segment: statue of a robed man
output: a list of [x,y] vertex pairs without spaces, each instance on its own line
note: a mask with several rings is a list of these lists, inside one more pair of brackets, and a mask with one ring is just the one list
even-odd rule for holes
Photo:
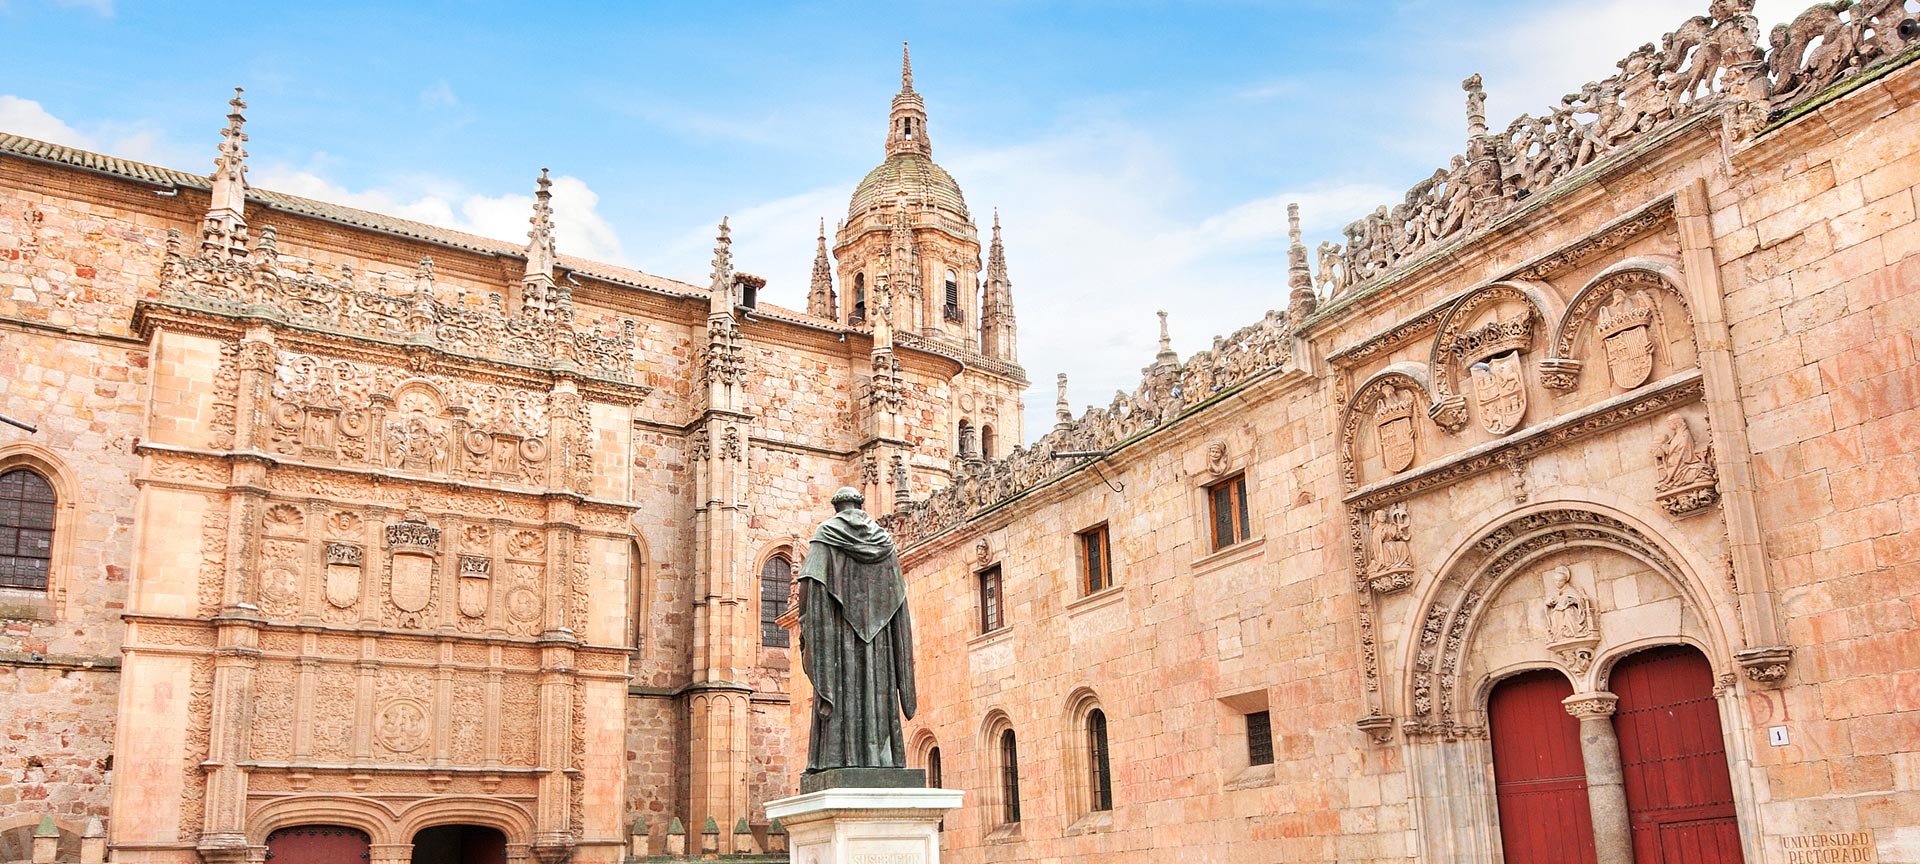
[[861,508],[865,498],[854,488],[841,488],[831,499],[837,513],[814,532],[799,578],[801,653],[815,693],[807,769],[809,776],[836,769],[905,768],[905,751],[901,715],[911,720],[917,710],[911,632],[904,580],[891,536]]

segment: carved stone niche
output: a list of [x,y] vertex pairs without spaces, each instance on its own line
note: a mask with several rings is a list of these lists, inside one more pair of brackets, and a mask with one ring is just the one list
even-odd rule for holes
[[1550,651],[1575,675],[1585,674],[1591,667],[1600,638],[1596,610],[1590,596],[1576,584],[1574,571],[1567,567],[1556,567],[1546,574],[1545,619]]
[[1369,587],[1376,593],[1387,594],[1404,590],[1412,586],[1414,569],[1411,559],[1411,535],[1410,520],[1405,502],[1395,502],[1368,513],[1368,566],[1366,575]]
[[1670,516],[1683,517],[1703,512],[1718,502],[1717,475],[1710,438],[1704,445],[1697,444],[1691,425],[1683,414],[1672,414],[1664,422],[1652,450],[1653,458],[1658,469],[1654,487],[1656,499]]

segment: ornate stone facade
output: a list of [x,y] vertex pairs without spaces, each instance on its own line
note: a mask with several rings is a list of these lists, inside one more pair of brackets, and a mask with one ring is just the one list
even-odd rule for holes
[[[1194,860],[1499,861],[1506,843],[1493,761],[1505,740],[1488,700],[1508,682],[1542,673],[1565,689],[1551,707],[1566,726],[1600,861],[1649,861],[1630,838],[1646,805],[1621,772],[1650,770],[1628,753],[1642,692],[1614,688],[1613,671],[1675,649],[1706,663],[1695,698],[1724,728],[1725,841],[1747,862],[1777,861],[1814,831],[1860,832],[1882,861],[1911,861],[1920,801],[1901,772],[1915,759],[1916,704],[1893,695],[1911,677],[1913,544],[1916,473],[1912,286],[1920,283],[1914,197],[1920,182],[1920,87],[1911,4],[1819,4],[1763,42],[1744,1],[1720,0],[1547,114],[1489,132],[1478,76],[1467,81],[1467,153],[1320,249],[1317,274],[1290,248],[1289,307],[1185,360],[1163,349],[1134,392],[1078,417],[1062,403],[1054,431],[894,514],[926,655],[921,692],[943,695],[911,723],[916,756],[971,797],[945,824],[947,861],[1131,860],[1141,849],[1179,849]],[[1101,709],[1099,751],[1111,760],[1112,810],[1097,809],[1099,774],[1088,772],[1089,704]],[[1110,540],[1110,586],[1088,594],[1086,535]],[[1005,731],[1018,733],[1019,817],[1007,813]],[[984,633],[980,573],[991,572],[1002,626]],[[1270,751],[1249,744],[1271,718]],[[1236,529],[1235,492],[1252,517]]]
[[[58,550],[47,591],[9,591],[1,678],[16,710],[48,713],[0,762],[0,831],[34,830],[46,801],[76,843],[89,816],[104,816],[117,861],[260,861],[276,829],[339,825],[366,834],[374,862],[406,861],[419,830],[454,823],[501,831],[509,861],[609,861],[668,849],[670,821],[747,828],[729,849],[768,847],[763,802],[789,793],[789,649],[761,634],[762,568],[775,554],[795,558],[833,488],[864,481],[877,508],[954,476],[958,427],[991,422],[1017,441],[1024,379],[1009,346],[988,358],[975,331],[929,332],[904,303],[854,325],[809,299],[811,315],[770,304],[763,280],[735,272],[724,220],[705,287],[558,255],[544,171],[524,248],[247,187],[243,101],[234,97],[212,176],[191,175],[0,136],[0,360],[10,369],[0,412],[40,420],[37,443],[0,442],[0,471],[23,466],[48,479],[59,499]],[[1006,331],[1013,327],[997,230],[994,257]],[[975,235],[950,217],[926,246]],[[944,260],[980,254],[977,244],[938,251]]]

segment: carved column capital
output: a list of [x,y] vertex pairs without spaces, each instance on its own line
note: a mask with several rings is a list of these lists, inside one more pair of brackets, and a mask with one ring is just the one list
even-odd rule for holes
[[1614,694],[1602,691],[1577,693],[1563,700],[1563,705],[1568,714],[1581,720],[1604,719],[1613,715],[1619,698]]

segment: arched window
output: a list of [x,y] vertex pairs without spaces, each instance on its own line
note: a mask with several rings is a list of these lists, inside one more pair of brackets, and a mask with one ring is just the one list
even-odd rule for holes
[[57,502],[53,487],[40,473],[24,468],[17,468],[0,475],[0,587],[44,591],[48,589],[52,555]]
[[1001,780],[1001,823],[1009,825],[1021,822],[1020,806],[1017,744],[1014,731],[1010,728],[1002,731],[999,737],[999,752]]
[[947,320],[955,322],[962,322],[963,318],[960,302],[959,288],[956,273],[951,269],[946,269],[944,276],[944,302],[943,313]]
[[942,777],[943,771],[941,751],[937,745],[930,748],[926,757],[926,768],[928,788],[940,788],[943,781]]
[[993,459],[995,452],[995,439],[993,427],[989,424],[983,424],[980,428],[980,454],[983,459]]
[[863,322],[866,317],[866,298],[864,273],[856,273],[854,281],[854,288],[852,313],[849,319],[849,323],[855,324]]
[[789,634],[787,629],[778,623],[778,619],[785,614],[792,583],[792,561],[783,551],[772,556],[763,564],[761,575],[761,610],[762,644],[769,647],[789,647]]
[[1102,709],[1094,708],[1089,712],[1086,722],[1087,754],[1089,769],[1089,804],[1092,811],[1112,811],[1113,805],[1106,718]]

